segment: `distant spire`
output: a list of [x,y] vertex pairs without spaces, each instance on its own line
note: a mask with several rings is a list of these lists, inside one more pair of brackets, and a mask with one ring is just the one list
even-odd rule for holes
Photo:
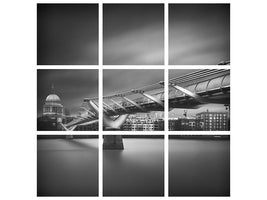
[[54,84],[52,83],[51,89],[51,93],[54,94],[55,93]]

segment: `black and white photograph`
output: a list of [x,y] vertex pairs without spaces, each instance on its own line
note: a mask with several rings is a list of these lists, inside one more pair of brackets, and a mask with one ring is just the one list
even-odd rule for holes
[[164,135],[104,135],[103,150],[103,196],[164,196]]
[[37,196],[98,196],[98,135],[37,135]]
[[103,72],[103,130],[110,131],[164,131],[164,126],[164,70],[156,69],[105,69]]
[[80,69],[75,70],[61,69],[37,69],[37,131],[97,131],[98,129],[98,69]]
[[103,4],[103,64],[108,65],[164,65],[164,4]]
[[98,65],[98,4],[45,4],[37,4],[37,64],[40,65]]
[[169,138],[169,196],[230,196],[230,135],[170,135]]
[[169,131],[230,131],[230,69],[169,69],[169,110],[168,117]]
[[226,64],[230,62],[230,4],[208,4],[205,3],[201,4],[169,4],[169,65],[209,65]]
[[228,0],[201,1],[157,0],[142,1],[86,0],[51,0],[35,1],[7,0],[1,2],[1,76],[0,80],[1,90],[1,131],[0,200],[35,200],[53,198],[64,200],[80,199],[97,200],[153,200],[192,200],[196,199],[211,200],[267,200],[266,183],[267,177],[266,146],[267,136],[265,128],[267,111],[265,104],[267,83],[266,85],[267,1],[261,0],[252,1]]

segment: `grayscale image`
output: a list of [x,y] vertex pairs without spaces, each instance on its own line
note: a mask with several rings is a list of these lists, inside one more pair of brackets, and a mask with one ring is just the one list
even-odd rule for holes
[[98,131],[98,69],[78,70],[74,70],[40,69],[37,72],[37,131]]
[[37,65],[94,65],[98,64],[98,4],[37,4]]
[[230,4],[169,4],[169,64],[174,65],[209,65],[224,64],[230,62]]
[[104,135],[103,152],[103,195],[106,196],[164,196],[164,136],[162,135],[111,135]]
[[37,138],[37,196],[98,196],[98,136],[94,135],[38,135]]
[[163,82],[164,78],[164,70],[147,70],[143,69],[137,70],[118,70],[120,69],[112,70],[108,70],[104,69],[103,74],[103,130],[122,131],[164,131],[164,86]]
[[169,70],[169,114],[168,112],[169,120],[169,130],[172,131],[230,131],[230,70],[228,69],[178,69]]
[[230,135],[171,135],[169,138],[169,196],[230,196]]
[[103,63],[106,65],[159,65],[164,64],[164,4],[103,4]]

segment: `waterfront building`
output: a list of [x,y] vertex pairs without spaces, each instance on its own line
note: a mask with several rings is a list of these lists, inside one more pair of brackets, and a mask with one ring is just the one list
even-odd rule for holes
[[169,120],[169,130],[172,131],[180,130],[181,131],[187,131],[200,130],[200,127],[198,127],[196,122],[196,118],[190,117],[191,118],[187,117],[183,117],[185,118],[173,118]]
[[199,128],[200,126],[202,130],[207,131],[225,131],[230,130],[229,123],[229,116],[228,112],[212,112],[206,111],[208,112],[204,112],[198,113],[196,115],[196,119],[197,119],[196,124]]
[[122,126],[121,130],[128,131],[163,131],[164,129],[164,120],[162,119],[153,119],[149,117],[140,116],[132,115],[134,116],[130,116]]

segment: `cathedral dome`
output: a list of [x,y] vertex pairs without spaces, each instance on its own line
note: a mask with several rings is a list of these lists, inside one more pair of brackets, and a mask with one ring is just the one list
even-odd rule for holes
[[46,97],[46,102],[60,102],[61,100],[58,95],[54,94],[51,94]]
[[63,105],[61,104],[61,100],[58,95],[55,94],[53,85],[52,84],[52,89],[51,94],[49,94],[46,98],[45,102],[43,106],[43,115],[46,116],[54,117],[56,116],[57,118],[62,117],[63,113]]

